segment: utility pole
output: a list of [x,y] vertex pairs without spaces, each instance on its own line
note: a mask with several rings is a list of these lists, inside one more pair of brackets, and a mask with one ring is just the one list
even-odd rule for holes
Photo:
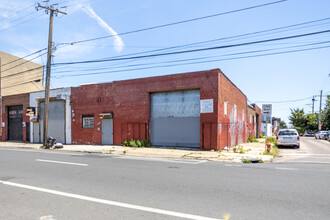
[[314,114],[314,105],[315,99],[313,95],[312,103],[313,101],[312,110],[312,114]]
[[322,91],[321,89],[320,96],[320,102],[319,113],[318,122],[319,128],[319,132],[321,129],[321,114],[322,100]]
[[44,117],[43,138],[43,146],[46,146],[48,134],[48,125],[49,105],[49,95],[50,83],[51,63],[52,48],[53,22],[53,17],[55,12],[56,17],[58,13],[61,13],[66,15],[67,13],[60,11],[59,10],[54,8],[54,5],[48,6],[43,6],[38,3],[37,7],[36,5],[36,9],[37,11],[40,7],[41,8],[45,9],[46,14],[50,13],[49,27],[48,46],[47,62],[46,75],[45,93],[44,110]]

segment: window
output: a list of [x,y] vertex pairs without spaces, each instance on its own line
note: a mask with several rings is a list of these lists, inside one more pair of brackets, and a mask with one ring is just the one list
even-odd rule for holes
[[243,123],[245,119],[245,113],[244,115],[245,111],[243,109],[242,111],[242,119]]
[[229,102],[225,101],[224,104],[224,115],[227,115],[227,103]]
[[252,115],[250,113],[249,118],[249,123],[252,123]]
[[94,128],[94,115],[83,115],[82,118],[82,127],[85,128]]

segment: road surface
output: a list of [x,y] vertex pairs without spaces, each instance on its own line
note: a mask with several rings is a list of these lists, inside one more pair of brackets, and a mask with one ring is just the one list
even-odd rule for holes
[[[138,158],[123,156],[31,150],[0,148],[0,219],[40,219],[45,220],[80,219],[209,219],[329,219],[330,213],[330,171],[330,164],[324,163],[306,163],[281,161],[277,163],[252,164],[209,162],[194,160],[173,160]],[[286,153],[302,151],[308,154],[321,153],[308,150],[309,139],[302,141],[301,151],[286,149]],[[324,145],[319,146],[323,149]]]
[[330,166],[330,142],[326,140],[322,140],[316,139],[313,137],[301,137],[301,142],[300,149],[294,149],[291,147],[280,147],[281,154],[283,157],[275,161],[280,162],[285,162],[304,163],[309,164],[307,163],[322,164],[329,164]]

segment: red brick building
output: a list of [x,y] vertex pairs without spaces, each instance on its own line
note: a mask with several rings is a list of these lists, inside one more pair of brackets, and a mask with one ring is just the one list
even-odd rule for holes
[[24,94],[5,96],[2,97],[2,107],[1,111],[2,115],[1,122],[1,141],[5,141],[9,140],[16,141],[30,141],[30,119],[25,113],[26,109],[29,105],[29,98],[30,96],[28,92]]
[[227,146],[232,146],[246,141],[248,134],[247,114],[248,108],[246,96],[218,69],[213,70],[154,77],[79,86],[71,89],[72,129],[72,143],[81,144],[122,144],[123,140],[140,139],[147,139],[154,145],[177,146],[194,146],[203,149],[222,149]]

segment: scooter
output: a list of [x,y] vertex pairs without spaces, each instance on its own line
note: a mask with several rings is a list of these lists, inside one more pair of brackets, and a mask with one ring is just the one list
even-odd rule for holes
[[56,139],[55,137],[49,136],[48,136],[46,144],[45,149],[54,149],[63,148],[63,144],[61,143],[55,143]]
[[53,136],[48,136],[46,144],[45,149],[54,149],[55,143],[56,138],[52,137]]

